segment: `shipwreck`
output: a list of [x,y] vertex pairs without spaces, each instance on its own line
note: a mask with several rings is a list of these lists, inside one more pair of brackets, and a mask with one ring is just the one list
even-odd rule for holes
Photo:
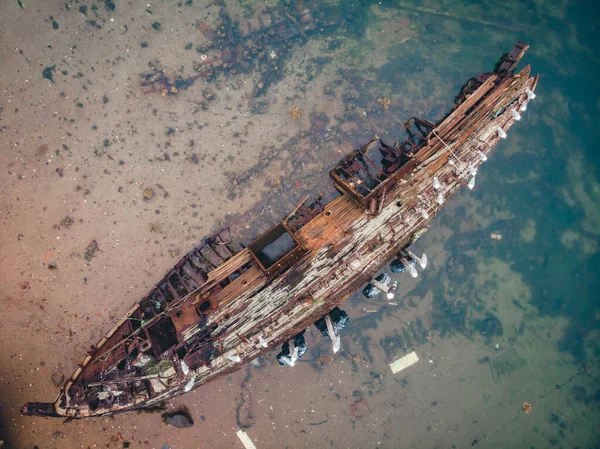
[[274,227],[250,242],[241,242],[228,228],[205,240],[182,258],[84,357],[52,403],[30,402],[21,407],[24,415],[80,418],[98,416],[150,407],[239,369],[242,365],[281,345],[277,360],[283,365],[292,365],[306,350],[303,332],[313,324],[333,343],[333,352],[340,348],[340,333],[349,317],[338,306],[361,287],[367,297],[383,292],[392,297],[396,286],[379,270],[392,260],[392,271],[407,271],[416,276],[418,264],[425,267],[427,258],[415,256],[408,247],[427,230],[429,223],[460,187],[473,188],[479,166],[487,160],[489,152],[508,132],[534,98],[538,76],[532,76],[529,65],[516,73],[516,66],[529,46],[519,41],[509,53],[503,55],[493,71],[470,79],[463,86],[450,113],[436,124],[415,116],[405,124],[407,140],[389,145],[377,137],[347,156],[329,172],[339,196],[326,203],[320,198],[302,203]]

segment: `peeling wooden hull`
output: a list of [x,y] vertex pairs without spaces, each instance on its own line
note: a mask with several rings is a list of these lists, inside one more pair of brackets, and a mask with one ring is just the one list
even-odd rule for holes
[[[303,204],[274,228],[245,247],[236,245],[232,236],[223,231],[191,251],[86,355],[53,403],[27,403],[22,410],[23,414],[80,418],[114,413],[152,406],[234,371],[241,366],[293,338],[335,308],[374,276],[389,261],[426,231],[429,223],[462,185],[472,186],[476,171],[496,143],[503,138],[533,97],[538,78],[531,76],[529,65],[516,74],[513,70],[527,48],[526,44],[517,43],[513,52],[504,56],[494,72],[469,80],[457,98],[455,109],[444,119],[435,125],[421,119],[413,119],[421,134],[392,148],[379,141],[377,150],[382,160],[372,162],[367,145],[348,156],[330,173],[341,195],[324,206],[318,200],[309,205]],[[267,254],[281,242],[284,249],[274,256]]]

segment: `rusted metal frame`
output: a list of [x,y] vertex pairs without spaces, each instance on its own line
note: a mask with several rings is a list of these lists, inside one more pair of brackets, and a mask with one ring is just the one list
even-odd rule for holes
[[325,209],[318,199],[316,199],[308,206],[302,204],[294,215],[289,219],[288,224],[295,233]]
[[[222,258],[211,248],[209,244],[205,244],[198,253],[202,255],[204,259],[214,267],[213,270],[217,268],[224,262]],[[222,259],[220,261],[216,259]]]
[[365,154],[360,155],[361,160],[366,160],[371,167],[372,167],[375,172],[377,176],[375,178],[370,172],[367,164],[364,164],[366,169],[366,173],[373,179],[377,181],[379,176],[384,175],[383,171],[378,168],[375,164],[374,161]]
[[[349,185],[336,174],[331,172],[330,174],[334,180],[334,187],[335,187],[342,192],[347,193],[349,197],[353,198],[356,201],[364,207],[361,201],[363,197],[359,192],[355,190],[353,186]],[[365,188],[369,188],[365,186]]]
[[203,277],[199,274],[197,272],[194,268],[192,264],[188,259],[180,271],[184,271],[190,278],[192,278],[197,285],[194,289],[194,290],[201,286],[207,279]]
[[207,243],[210,248],[221,260],[221,264],[225,262],[235,254],[231,252],[227,246],[219,243],[214,239]]
[[302,245],[298,247],[293,249],[280,259],[268,269],[265,273],[268,279],[273,279],[281,273],[282,271],[287,270],[297,263],[304,257],[307,251]]
[[[352,186],[353,181],[362,185],[360,186],[369,192],[373,191],[360,177],[354,176],[361,171],[377,183],[378,179],[372,176],[367,165],[363,159],[365,158],[372,163],[372,161],[360,152],[354,152],[355,158],[351,160],[353,166],[359,166],[354,172],[350,173],[343,167],[344,163],[339,165],[330,171],[330,175],[340,186],[344,186],[341,191],[346,191],[355,197],[362,204],[361,200],[365,196]],[[341,171],[345,173],[348,179],[344,180],[338,175],[337,171]],[[376,166],[375,169],[377,171]]]
[[94,382],[87,383],[87,387],[92,387],[105,385],[109,384],[128,383],[135,381],[146,380],[160,377],[160,374],[153,374],[149,375],[134,377],[125,378],[110,380]]
[[282,220],[282,223],[285,227],[290,219],[295,216],[295,215],[298,211],[305,203],[308,199],[310,195],[306,195],[303,200],[299,203],[295,209]]
[[[413,122],[414,120],[415,125],[421,134],[424,139],[428,140],[432,130],[435,129],[435,125],[427,120],[419,117],[413,117]],[[420,128],[422,127],[427,129],[430,130],[426,133]]]
[[[106,355],[110,353],[128,341],[132,337],[138,336],[140,332],[156,322],[162,316],[168,316],[172,310],[178,308],[182,302],[190,298],[195,292],[195,290],[184,297],[174,301],[170,304],[162,311],[144,323],[139,328],[135,330],[123,340],[120,341],[108,350],[95,357],[92,363],[94,363]],[[116,327],[120,327],[123,321],[129,317],[131,313],[139,307],[139,304],[136,305],[128,314]],[[95,348],[99,349],[100,345]],[[147,337],[149,337],[147,333]]]
[[513,72],[523,56],[525,52],[529,49],[529,45],[522,41],[518,41],[510,52],[502,57],[495,72],[498,73],[505,71],[509,73]]
[[417,168],[419,164],[416,159],[412,159],[405,164],[397,171],[391,175],[377,187],[377,189],[372,191],[368,196],[364,198],[366,202],[369,201],[377,195],[383,189],[388,189],[389,185],[393,183],[396,183],[406,176],[410,174],[413,170]]

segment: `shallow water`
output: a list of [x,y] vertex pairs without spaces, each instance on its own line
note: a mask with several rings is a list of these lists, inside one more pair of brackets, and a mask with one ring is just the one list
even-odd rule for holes
[[[0,183],[0,309],[5,322],[0,331],[0,402],[8,448],[120,447],[185,448],[243,447],[235,433],[242,427],[258,448],[301,447],[363,448],[368,447],[598,447],[600,332],[599,268],[600,202],[598,136],[598,54],[595,47],[598,7],[590,2],[341,2],[305,3],[320,26],[286,42],[267,41],[264,55],[207,74],[198,69],[215,50],[215,42],[271,8],[291,7],[274,1],[202,2],[197,0],[154,4],[115,2],[3,2],[0,6],[1,49]],[[461,85],[470,77],[489,70],[517,39],[532,45],[523,61],[540,74],[537,97],[479,172],[476,190],[459,192],[433,222],[429,232],[415,244],[414,252],[426,252],[431,263],[417,280],[402,275],[395,306],[355,295],[343,305],[352,319],[344,332],[342,350],[332,359],[330,347],[312,328],[306,335],[310,350],[292,370],[277,366],[274,354],[171,402],[171,408],[186,404],[196,424],[177,430],[163,423],[159,414],[127,414],[64,424],[59,420],[20,417],[19,406],[27,400],[51,401],[56,393],[52,373],[69,376],[88,346],[99,339],[190,247],[225,223],[234,223],[250,238],[285,216],[306,195],[336,196],[326,173],[342,156],[377,134],[389,142],[399,137],[401,122],[413,114],[436,120],[449,110]],[[387,364],[415,350],[420,362],[394,376]],[[218,14],[223,5],[234,23],[231,30]],[[154,77],[166,76],[169,89],[164,93]],[[94,240],[99,249],[87,259],[86,248]]]

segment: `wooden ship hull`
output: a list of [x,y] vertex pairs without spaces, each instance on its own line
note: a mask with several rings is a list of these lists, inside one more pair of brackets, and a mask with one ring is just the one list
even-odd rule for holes
[[330,173],[340,195],[325,205],[318,199],[311,203],[304,202],[281,222],[246,246],[240,245],[227,229],[192,250],[100,341],[92,347],[52,403],[29,402],[22,407],[22,414],[78,418],[110,414],[153,406],[236,370],[246,363],[283,344],[283,350],[278,357],[280,363],[292,364],[303,352],[303,331],[313,323],[339,347],[339,331],[344,318],[337,306],[366,283],[394,293],[381,277],[374,278],[385,264],[394,258],[409,269],[411,253],[404,250],[427,230],[430,221],[461,186],[473,187],[477,169],[497,142],[504,137],[533,97],[538,77],[531,77],[529,65],[516,74],[516,65],[529,46],[519,41],[510,53],[504,55],[493,71],[468,80],[458,95],[453,111],[437,124],[413,117],[406,125],[408,139],[390,146],[376,138],[342,160]]

